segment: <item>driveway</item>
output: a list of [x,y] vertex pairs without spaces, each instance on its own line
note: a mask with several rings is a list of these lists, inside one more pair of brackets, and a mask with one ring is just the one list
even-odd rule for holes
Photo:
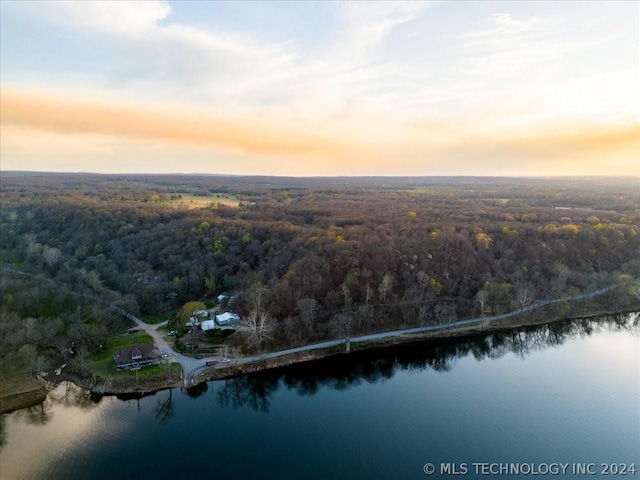
[[145,332],[153,338],[155,343],[162,354],[166,354],[170,356],[172,360],[178,363],[182,368],[185,382],[185,386],[188,386],[193,376],[206,367],[206,359],[196,359],[182,354],[173,350],[172,346],[167,342],[163,333],[159,330],[166,322],[155,324],[148,324],[131,313],[122,311],[125,316],[136,323],[138,329]]

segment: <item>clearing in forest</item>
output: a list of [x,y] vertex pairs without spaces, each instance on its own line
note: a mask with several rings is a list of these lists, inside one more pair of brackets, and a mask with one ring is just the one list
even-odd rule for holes
[[206,196],[187,194],[182,194],[180,199],[172,201],[172,203],[176,202],[177,205],[185,207],[189,209],[208,208],[218,205],[222,205],[235,208],[239,206],[240,202],[235,195],[226,193],[215,193]]

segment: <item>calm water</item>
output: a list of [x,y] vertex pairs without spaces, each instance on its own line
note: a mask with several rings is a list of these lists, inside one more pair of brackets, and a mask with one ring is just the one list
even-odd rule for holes
[[[570,478],[572,465],[595,463],[593,478],[600,478],[601,463],[640,463],[640,344],[638,315],[569,322],[456,341],[426,342],[411,346],[335,357],[328,361],[202,385],[190,391],[165,391],[139,399],[93,398],[72,385],[61,386],[40,406],[2,416],[1,479],[108,479],[121,478],[182,479],[186,478],[261,479],[394,479],[455,478],[440,474],[443,463],[452,463],[459,472],[466,463],[467,474],[460,478],[515,477],[477,473],[474,463],[527,463],[539,469],[556,461],[570,464],[567,471],[554,477]],[[426,462],[434,463],[435,473],[428,477],[422,470]]]

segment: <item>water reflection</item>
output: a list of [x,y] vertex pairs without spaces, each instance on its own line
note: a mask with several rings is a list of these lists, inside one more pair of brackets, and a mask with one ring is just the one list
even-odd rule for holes
[[233,408],[248,407],[257,411],[265,412],[269,410],[270,398],[281,384],[301,395],[313,395],[321,388],[326,387],[337,390],[344,390],[363,383],[378,383],[391,378],[399,371],[414,371],[419,372],[429,369],[444,372],[451,370],[458,359],[471,355],[479,361],[487,359],[498,359],[512,352],[521,359],[535,352],[561,345],[569,340],[588,336],[600,332],[627,331],[638,335],[640,328],[640,313],[559,322],[461,338],[431,340],[413,344],[336,355],[319,361],[294,365],[264,372],[227,379],[217,393],[217,401],[220,406]]
[[[425,460],[435,459],[456,462],[500,459],[629,462],[637,456],[632,447],[638,444],[637,400],[638,396],[637,357],[639,315],[558,323],[458,339],[441,340],[334,356],[326,360],[180,389],[165,390],[149,395],[95,397],[72,384],[60,385],[42,405],[0,417],[0,478],[66,479],[107,479],[141,474],[155,478],[207,478],[214,464],[218,475],[227,478],[419,478]],[[554,347],[581,337],[593,337],[558,348]],[[502,361],[479,363],[484,360],[502,357]],[[518,360],[546,348],[545,353]]]
[[7,440],[6,415],[1,415],[0,418],[0,452],[7,443]]
[[[321,388],[345,390],[364,383],[374,384],[390,379],[399,371],[421,372],[427,370],[446,372],[453,369],[458,359],[471,355],[477,360],[498,359],[510,353],[523,358],[534,352],[561,345],[567,341],[605,331],[626,331],[638,335],[640,331],[640,313],[557,322],[542,325],[459,338],[431,340],[410,344],[339,354],[325,359],[232,378],[214,383],[213,388],[217,404],[222,407],[235,409],[245,407],[261,412],[269,412],[271,396],[282,386],[303,396],[315,395]],[[100,395],[91,393],[69,382],[65,382],[50,392],[43,403],[14,412],[15,416],[27,424],[44,425],[51,421],[56,406],[75,407],[88,411],[96,407],[104,399]],[[176,414],[176,404],[173,389],[169,391],[119,395],[115,398],[125,402],[136,400],[139,412],[141,398],[149,396],[159,396],[152,410],[153,417],[161,425],[167,424]],[[209,384],[203,383],[181,391],[189,398],[196,399],[209,392]],[[0,450],[6,444],[5,433],[5,415],[0,420]]]
[[222,387],[217,393],[217,401],[220,406],[235,408],[247,406],[257,411],[266,412],[269,410],[269,400],[273,393],[277,390],[282,374],[273,372],[270,374],[258,374],[235,377],[223,381],[224,383]]
[[157,420],[160,425],[165,425],[175,414],[175,404],[173,400],[173,388],[170,388],[168,397],[164,400],[158,399],[156,404],[152,411],[156,420]]
[[208,384],[206,383],[201,383],[199,384],[194,386],[186,389],[186,392],[189,397],[194,399],[199,397],[204,394],[208,391]]
[[40,404],[19,410],[15,412],[15,416],[21,419],[28,424],[43,425],[48,423],[52,418],[56,406],[69,407],[75,407],[87,411],[96,407],[102,400],[102,395],[94,394],[70,382],[63,382],[56,388],[50,391],[44,401]]

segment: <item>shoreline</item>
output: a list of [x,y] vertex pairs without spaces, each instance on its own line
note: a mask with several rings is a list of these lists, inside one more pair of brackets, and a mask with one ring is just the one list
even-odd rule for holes
[[[44,383],[39,382],[35,379],[28,377],[22,383],[22,387],[13,392],[9,391],[0,396],[0,414],[8,413],[13,411],[38,405],[44,401],[49,392],[49,390]],[[24,387],[26,383],[28,386]]]
[[441,330],[396,336],[374,341],[351,343],[350,352],[344,350],[326,349],[300,353],[296,353],[240,366],[229,366],[224,369],[207,369],[195,376],[193,386],[206,381],[220,380],[303,363],[317,361],[333,356],[342,355],[357,351],[381,349],[401,345],[408,345],[433,340],[464,337],[510,330],[533,326],[537,326],[566,321],[585,320],[605,316],[631,314],[638,311],[639,306],[625,310],[612,312],[608,311],[600,311],[586,315],[581,315],[566,317],[547,317],[540,319],[519,320],[515,317],[498,322],[487,324],[461,326],[446,330]]
[[[614,315],[622,315],[638,312],[639,305],[619,311],[601,310],[587,314],[578,314],[569,316],[533,315],[529,318],[523,315],[484,324],[463,325],[447,329],[400,335],[373,341],[350,343],[350,352],[376,349],[433,340],[471,336],[546,324]],[[208,381],[221,380],[268,370],[286,367],[291,365],[317,361],[336,355],[348,354],[344,347],[338,348],[329,348],[289,354],[274,358],[238,365],[231,365],[221,368],[212,367],[206,368],[191,379],[189,388]],[[64,381],[68,381],[93,393],[108,396],[135,394],[144,395],[167,389],[186,386],[181,379],[152,378],[133,384],[132,380],[107,380],[94,383],[74,375],[64,375],[51,382],[54,386]],[[48,390],[45,384],[33,380],[33,388],[18,392],[9,392],[0,398],[0,414],[6,413],[40,404],[46,397]]]

